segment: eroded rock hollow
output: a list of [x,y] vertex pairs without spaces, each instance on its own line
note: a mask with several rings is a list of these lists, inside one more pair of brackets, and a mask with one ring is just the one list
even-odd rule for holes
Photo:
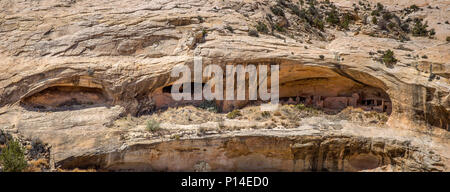
[[211,138],[142,144],[131,146],[121,151],[104,154],[71,158],[61,162],[61,167],[66,169],[81,168],[94,168],[105,171],[254,171],[314,171],[380,171],[384,170],[407,171],[435,171],[440,169],[440,165],[429,167],[418,158],[433,158],[432,155],[424,154],[407,143],[400,143],[375,139],[340,137],[327,137],[307,136],[303,137],[245,136],[247,137],[223,138]]

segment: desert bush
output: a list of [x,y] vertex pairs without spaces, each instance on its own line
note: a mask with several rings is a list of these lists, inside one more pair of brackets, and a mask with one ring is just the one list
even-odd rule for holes
[[376,7],[377,5],[377,10],[380,11],[384,10],[384,6],[380,3],[377,3]]
[[250,30],[248,33],[249,36],[258,37],[259,37],[259,35],[257,31],[255,30]]
[[261,112],[261,116],[264,118],[267,118],[271,116],[270,112],[266,111],[262,111],[264,112]]
[[411,7],[405,8],[402,10],[407,14],[411,14],[409,13],[415,12],[421,9],[416,5],[414,3],[413,5],[409,6]]
[[299,110],[305,110],[307,107],[303,104],[299,104],[295,105],[295,109],[296,108]]
[[207,31],[204,27],[202,30],[202,37],[205,38],[207,34]]
[[331,24],[335,25],[339,24],[339,19],[338,14],[336,10],[337,9],[332,9],[331,11],[326,13],[327,16],[326,21]]
[[273,28],[274,29],[277,31],[282,32],[286,31],[285,30],[282,26],[276,25],[274,25]]
[[198,21],[201,23],[205,22],[204,21],[203,17],[201,16],[197,16]]
[[269,31],[268,27],[262,22],[258,22],[257,26],[256,27],[257,31],[262,33],[266,33],[266,35]]
[[160,123],[153,119],[147,121],[146,129],[151,132],[155,132],[161,130]]
[[29,166],[23,171],[28,172],[40,172],[44,171],[43,169],[49,168],[49,164],[48,160],[44,158],[41,158],[36,160],[32,160],[29,162]]
[[323,21],[317,18],[313,20],[315,21],[313,22],[315,27],[316,27],[320,30],[323,31],[324,29],[324,25]]
[[271,10],[275,15],[284,17],[285,15],[282,9],[276,6],[274,6],[270,7]]
[[232,27],[228,25],[224,27],[226,28],[224,29],[226,29],[232,33],[234,33],[234,31]]
[[389,29],[393,29],[397,26],[393,23],[391,22],[390,21],[387,25]]
[[218,108],[215,101],[214,100],[210,101],[206,100],[201,103],[200,104],[198,107],[205,110],[216,113],[217,112],[220,110]]
[[450,36],[447,36],[446,39],[447,42],[450,42]]
[[305,112],[314,114],[318,114],[320,113],[319,110],[318,110],[314,108],[305,106],[304,104],[298,104],[294,106],[297,110],[301,111],[305,111]]
[[348,14],[344,14],[344,15],[341,20],[340,23],[340,27],[343,29],[348,29],[351,19],[352,21],[352,16]]
[[401,29],[406,32],[409,32],[409,24],[408,23],[404,23],[401,25]]
[[319,55],[319,58],[322,60],[324,60],[324,55]]
[[9,140],[11,141],[8,141],[7,146],[3,149],[2,150],[0,156],[0,162],[2,163],[3,167],[3,171],[8,172],[20,172],[24,170],[27,166],[27,162],[25,156],[25,150],[18,141],[13,140]]
[[382,59],[383,63],[387,65],[387,66],[391,66],[397,62],[397,60],[394,56],[394,52],[389,49],[387,51],[386,50],[382,56]]
[[382,18],[385,20],[389,20],[393,18],[393,15],[389,12],[384,12]]
[[233,119],[239,116],[242,116],[241,112],[238,110],[234,110],[232,111],[227,114],[227,118],[232,119]]
[[436,33],[435,34],[435,30],[433,27],[431,30],[430,28],[429,35],[430,37],[435,35]]
[[428,26],[426,22],[424,23],[421,22],[421,20],[416,19],[415,24],[413,27],[411,31],[414,37],[415,36],[427,36],[429,33],[430,32],[426,29]]
[[372,23],[376,25],[377,23],[378,25],[377,17],[373,16],[372,19]]
[[295,15],[300,16],[301,12],[300,14],[300,10],[298,6],[294,4],[288,4],[287,6]]
[[416,5],[414,4],[409,7],[410,9],[415,11],[419,10],[419,7]]
[[40,139],[36,138],[33,138],[31,142],[31,148],[28,153],[28,154],[31,158],[36,159],[40,157],[42,153],[44,153],[46,149],[45,146],[45,145]]
[[371,12],[371,16],[380,16],[380,12],[378,10],[374,10]]

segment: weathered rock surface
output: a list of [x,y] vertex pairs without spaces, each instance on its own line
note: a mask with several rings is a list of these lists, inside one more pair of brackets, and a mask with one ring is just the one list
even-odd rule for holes
[[[357,127],[350,123],[341,130],[333,130],[331,134],[344,134],[344,139],[337,139],[337,145],[319,155],[330,155],[330,161],[320,162],[305,159],[307,152],[296,152],[292,146],[307,144],[302,137],[315,137],[319,143],[334,142],[335,137],[328,136],[328,131],[304,132],[305,126],[299,126],[294,129],[241,131],[218,133],[208,137],[215,145],[206,150],[223,150],[222,144],[244,137],[239,145],[248,146],[254,142],[268,145],[261,149],[251,149],[253,156],[258,159],[278,151],[271,144],[279,140],[286,152],[279,164],[292,163],[273,170],[296,171],[325,168],[333,171],[370,169],[393,164],[385,161],[395,162],[395,166],[385,170],[444,171],[449,169],[450,91],[450,45],[445,39],[450,33],[450,25],[444,23],[450,19],[448,2],[444,0],[434,1],[419,0],[394,2],[381,0],[372,3],[381,2],[391,11],[399,10],[414,4],[423,7],[424,11],[413,13],[424,18],[436,31],[436,38],[415,37],[403,42],[394,39],[373,37],[356,32],[361,23],[356,22],[346,32],[327,27],[322,36],[301,31],[297,35],[292,13],[286,12],[286,18],[292,25],[286,28],[287,32],[274,35],[260,33],[259,38],[249,36],[248,31],[255,28],[257,22],[263,19],[276,2],[263,0],[247,1],[196,0],[176,1],[161,0],[153,1],[142,0],[132,1],[123,0],[107,1],[67,0],[18,1],[6,0],[0,2],[0,129],[32,138],[36,137],[52,145],[51,154],[56,164],[63,165],[71,159],[98,159],[95,165],[110,166],[128,161],[128,154],[166,150],[191,142],[195,145],[205,146],[208,140],[186,136],[187,141],[174,141],[168,135],[139,138],[147,132],[142,128],[114,127],[115,121],[122,116],[143,114],[154,109],[151,95],[176,80],[168,75],[173,67],[182,64],[193,66],[193,56],[202,56],[204,65],[217,64],[223,66],[229,64],[280,64],[280,84],[299,80],[309,83],[311,79],[323,79],[304,86],[319,87],[313,94],[320,94],[332,89],[335,95],[359,85],[380,89],[387,93],[392,104],[392,112],[384,129],[390,134],[379,134],[376,127]],[[131,155],[130,159],[143,158],[149,161],[135,161],[141,163],[158,164],[151,170],[188,170],[205,155],[212,158],[223,153],[199,154],[182,166],[169,168],[157,163],[167,160],[164,155],[171,156],[169,152],[161,156],[156,155],[154,160],[148,156],[136,157]],[[398,61],[392,69],[376,60],[378,56],[370,53],[389,49],[394,50]],[[370,149],[345,155],[337,155],[347,146],[356,143],[366,147],[378,142],[385,143],[383,149]],[[247,164],[234,163],[249,157],[243,156],[221,165],[208,164],[211,170],[238,170]],[[359,1],[335,0],[336,6],[343,10],[352,9],[352,4]],[[416,152],[411,152],[407,143],[394,148],[402,152],[390,152],[388,148],[401,142],[413,141]],[[355,159],[366,159],[377,167],[362,165]],[[84,98],[81,103],[73,102],[69,98]],[[40,106],[51,106],[52,110],[43,110]],[[344,167],[353,161],[357,162],[349,168]],[[427,9],[427,5],[440,8],[431,10]],[[73,107],[63,107],[70,104],[78,104]],[[298,159],[304,163],[292,164]],[[426,55],[426,58],[410,56]],[[232,28],[233,32],[227,30],[227,26]],[[194,132],[199,128],[193,125]],[[422,157],[431,160],[421,161]],[[313,148],[320,151],[323,147]],[[256,137],[262,134],[268,137]]]

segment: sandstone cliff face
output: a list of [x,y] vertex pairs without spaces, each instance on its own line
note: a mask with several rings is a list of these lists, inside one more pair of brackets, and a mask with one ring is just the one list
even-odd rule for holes
[[[266,21],[268,14],[277,2],[263,0],[247,1],[196,0],[176,1],[121,0],[113,1],[60,0],[20,1],[5,0],[0,2],[0,128],[32,138],[37,137],[52,145],[52,153],[55,163],[71,157],[86,156],[98,153],[109,153],[143,141],[133,139],[130,130],[111,128],[117,118],[145,114],[155,109],[154,97],[163,87],[171,85],[176,79],[170,77],[170,70],[177,65],[184,64],[192,67],[194,56],[202,56],[204,65],[215,64],[223,66],[233,64],[280,65],[280,88],[282,96],[291,97],[296,95],[288,90],[317,95],[328,95],[350,94],[357,89],[375,89],[386,94],[392,106],[387,126],[393,130],[404,129],[416,133],[415,137],[431,137],[431,148],[436,145],[445,165],[439,169],[444,170],[449,166],[448,133],[450,122],[450,46],[446,38],[450,35],[448,22],[450,5],[445,1],[401,1],[395,4],[391,1],[370,1],[372,6],[379,2],[383,3],[387,10],[398,11],[415,4],[424,9],[409,16],[424,18],[436,32],[435,38],[411,37],[409,41],[401,41],[390,38],[374,37],[358,32],[364,27],[361,20],[357,20],[346,30],[339,30],[335,27],[327,27],[322,31],[306,29],[291,11],[285,11],[285,17],[274,15],[271,22],[284,28],[283,32],[260,33],[258,37],[249,36],[248,32],[256,28],[258,21]],[[378,61],[377,50],[394,50],[397,62],[393,68]],[[335,0],[335,4],[339,10],[352,10],[354,1]],[[67,109],[62,107],[69,104],[81,104],[85,107]],[[46,111],[42,106],[56,108]],[[435,9],[428,9],[428,4]]]

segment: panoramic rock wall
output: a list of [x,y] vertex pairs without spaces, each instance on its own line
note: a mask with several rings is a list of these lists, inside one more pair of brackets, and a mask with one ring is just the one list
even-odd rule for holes
[[[154,110],[153,102],[147,97],[158,88],[168,86],[175,80],[169,77],[170,69],[177,64],[192,64],[193,55],[203,56],[205,64],[281,64],[280,80],[286,85],[281,86],[282,97],[319,96],[324,100],[328,97],[352,97],[353,93],[359,93],[357,86],[366,86],[380,89],[390,95],[379,98],[371,98],[369,102],[382,107],[378,111],[391,111],[391,101],[393,117],[398,124],[411,125],[418,122],[449,129],[449,93],[446,67],[436,68],[442,79],[429,83],[428,78],[419,74],[412,78],[410,70],[399,65],[396,70],[387,69],[370,58],[366,48],[357,50],[350,48],[356,46],[365,47],[388,47],[397,45],[371,39],[370,46],[357,44],[366,37],[353,36],[358,40],[352,45],[345,45],[338,43],[346,39],[336,39],[324,48],[314,47],[308,48],[306,43],[282,40],[272,36],[266,36],[262,38],[248,37],[247,32],[253,24],[238,12],[232,14],[226,9],[211,12],[207,7],[225,7],[227,2],[206,1],[200,4],[193,2],[185,2],[183,6],[177,6],[179,2],[150,3],[146,2],[124,3],[120,1],[105,4],[82,1],[65,4],[52,1],[26,2],[11,4],[6,1],[2,3],[2,37],[9,37],[1,44],[3,63],[1,70],[2,78],[0,85],[0,106],[13,104],[35,92],[55,85],[55,81],[88,77],[96,81],[112,100],[111,104],[124,106],[126,113],[141,114]],[[325,103],[333,108],[343,108],[343,104],[339,107],[331,103],[341,102],[344,98],[329,98]],[[46,9],[30,9],[35,6],[52,7],[52,13],[60,17],[56,20],[48,15]],[[433,65],[446,66],[445,60],[436,59]],[[114,6],[124,7],[131,12],[116,12]],[[71,16],[66,13],[77,12],[81,7],[86,12]],[[227,26],[237,29],[232,32],[222,30]],[[195,9],[201,9],[194,15],[188,13]],[[226,14],[230,20],[226,22],[222,19]],[[29,39],[24,46],[20,39]],[[99,7],[106,7],[101,11],[94,11]],[[84,9],[88,5],[93,8]],[[321,54],[325,59],[318,58]],[[21,24],[16,26],[11,23]]]
[[254,136],[252,137],[218,138],[212,138],[164,142],[158,143],[133,145],[121,151],[103,154],[70,158],[60,162],[61,168],[67,169],[82,168],[93,168],[106,171],[282,171],[286,172],[291,171],[381,171],[438,171],[444,168],[440,162],[440,157],[419,151],[407,143],[402,143],[394,141],[386,141],[375,139],[340,137],[320,137],[310,136],[296,137]]

